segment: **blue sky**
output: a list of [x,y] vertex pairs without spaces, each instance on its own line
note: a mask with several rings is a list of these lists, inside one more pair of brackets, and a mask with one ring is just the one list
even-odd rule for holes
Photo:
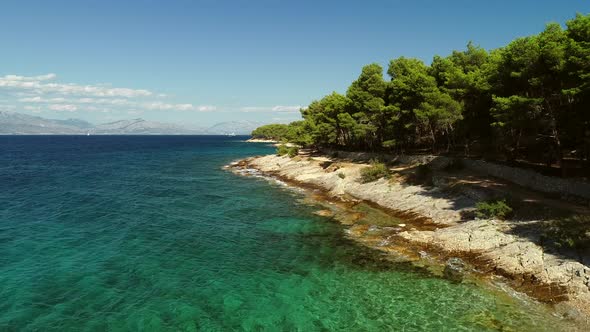
[[368,1],[347,2],[343,1],[190,1],[186,0],[136,1],[54,1],[3,0],[0,7],[0,110],[9,110],[53,118],[79,118],[95,122],[141,117],[150,120],[180,123],[190,126],[207,126],[217,122],[243,119],[265,122],[283,122],[298,119],[298,108],[333,91],[343,92],[365,64],[377,61],[385,67],[390,59],[402,56],[417,57],[429,62],[435,54],[445,55],[456,49],[463,49],[469,39],[487,49],[499,47],[518,37],[538,33],[549,22],[563,23],[577,12],[590,13],[590,1]]

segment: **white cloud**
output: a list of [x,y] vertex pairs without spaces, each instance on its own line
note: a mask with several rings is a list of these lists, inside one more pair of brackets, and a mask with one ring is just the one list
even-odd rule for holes
[[122,99],[120,98],[116,99],[102,98],[65,98],[61,97],[51,98],[45,98],[38,96],[33,97],[27,97],[18,99],[19,102],[30,103],[37,103],[54,104],[58,103],[63,104],[63,103],[84,104],[102,104],[123,106],[128,105],[133,105],[136,104],[126,99]]
[[272,111],[277,112],[298,112],[302,107],[298,105],[296,106],[287,106],[277,105],[272,108]]
[[201,112],[208,112],[217,110],[217,107],[212,105],[202,105],[197,107],[197,110]]
[[173,104],[161,102],[157,101],[157,102],[146,103],[142,105],[140,105],[149,110],[166,110],[189,111],[198,111],[203,112],[216,110],[216,107],[211,105],[204,105],[196,106],[192,104]]
[[146,102],[133,101],[128,99],[116,98],[91,98],[87,97],[81,98],[65,98],[61,97],[47,98],[39,96],[28,97],[17,99],[20,103],[45,104],[49,105],[48,109],[56,110],[60,107],[52,108],[51,105],[60,104],[60,105],[67,104],[77,107],[77,110],[98,111],[106,111],[104,106],[119,107],[129,107],[147,110],[172,111],[194,111],[205,112],[214,111],[218,108],[212,105],[195,105],[188,103],[165,103],[160,101]]
[[[61,83],[57,81],[57,75],[51,73],[46,75],[30,76],[8,75],[0,76],[0,93],[5,94],[11,98],[5,102],[6,106],[0,105],[0,109],[22,109],[33,112],[38,112],[47,110],[61,112],[96,112],[130,114],[137,114],[147,111],[153,111],[228,112],[235,111],[236,107],[218,107],[213,105],[175,102],[171,101],[175,96],[163,94],[142,89],[122,88],[117,88],[102,84],[86,85],[67,83]],[[299,112],[301,105],[277,105],[275,106],[255,106],[238,108],[238,111],[247,112],[266,112],[290,116]]]
[[19,100],[20,102],[29,103],[62,103],[66,102],[66,98],[43,98],[39,96],[34,96],[36,97],[30,97],[20,98]]
[[28,105],[24,106],[25,111],[26,110],[29,111],[36,113],[40,113],[42,110],[40,106],[35,106]]
[[50,74],[35,76],[29,77],[25,76],[11,75],[7,75],[3,78],[10,80],[15,81],[42,81],[51,80],[56,78],[56,74],[50,73]]
[[143,106],[144,107],[149,110],[185,110],[189,109],[193,107],[192,104],[170,104],[157,101],[156,102],[144,103]]
[[278,106],[264,107],[251,107],[253,106],[247,107],[242,107],[240,110],[244,112],[286,112],[284,113],[291,112],[299,112],[299,110],[303,107],[298,105],[294,106],[290,106],[276,105]]
[[48,108],[50,110],[57,111],[74,112],[78,110],[78,108],[76,105],[66,104],[51,104],[53,105],[49,105]]
[[0,78],[0,88],[7,88],[17,90],[23,90],[36,92],[38,94],[44,94],[51,93],[67,95],[74,95],[100,97],[123,97],[128,98],[152,96],[152,92],[143,89],[115,88],[99,85],[84,85],[72,84],[50,83],[45,83],[45,81],[55,79],[55,74],[44,75],[27,77],[26,76],[8,75]]
[[79,98],[81,99],[74,100],[72,101],[76,103],[89,104],[103,104],[119,106],[126,106],[135,105],[135,103],[127,99],[117,98],[113,99],[103,98]]

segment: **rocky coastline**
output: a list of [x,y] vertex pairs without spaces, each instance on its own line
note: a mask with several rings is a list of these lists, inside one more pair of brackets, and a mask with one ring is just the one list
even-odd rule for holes
[[[335,216],[330,207],[317,213],[329,217],[335,217],[347,227],[346,231],[349,236],[368,246],[409,261],[420,262],[426,259],[439,265],[444,276],[452,280],[461,279],[464,274],[474,274],[494,280],[500,279],[515,290],[554,307],[555,313],[590,326],[590,254],[564,251],[544,243],[543,225],[546,220],[538,214],[525,215],[521,214],[507,220],[477,218],[474,214],[476,202],[508,193],[523,201],[522,211],[541,209],[565,211],[583,215],[589,213],[587,206],[547,197],[541,193],[472,169],[454,170],[445,158],[404,157],[392,164],[392,178],[366,183],[360,182],[361,170],[369,165],[348,156],[344,158],[318,154],[293,157],[271,155],[249,158],[232,163],[229,168],[238,173],[249,176],[254,171],[279,179],[292,186],[308,189],[331,203],[349,208],[367,204],[380,210],[395,220],[378,221],[379,217],[363,218],[367,211],[350,209],[346,215]],[[423,177],[420,165],[428,165],[429,174]]]
[[274,143],[272,144],[278,143],[278,141],[270,139],[258,138],[251,138],[247,140],[246,141],[246,142],[255,143]]

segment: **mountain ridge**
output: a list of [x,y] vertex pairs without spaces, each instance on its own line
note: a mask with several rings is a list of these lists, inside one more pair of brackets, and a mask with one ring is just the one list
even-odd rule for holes
[[165,122],[149,121],[141,118],[127,119],[98,124],[93,124],[81,119],[72,118],[64,120],[50,119],[16,112],[0,111],[0,134],[5,135],[126,135],[228,135],[232,134],[239,135],[249,135],[254,129],[263,124],[262,122],[243,120],[221,122],[209,127],[197,128],[189,128],[179,125]]

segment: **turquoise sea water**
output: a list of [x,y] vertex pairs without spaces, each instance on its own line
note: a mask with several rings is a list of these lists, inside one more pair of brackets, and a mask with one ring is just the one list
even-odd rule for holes
[[343,236],[343,225],[312,214],[318,208],[299,202],[301,194],[260,178],[242,177],[223,170],[222,166],[240,157],[269,153],[273,149],[263,144],[244,143],[235,138],[217,137],[55,137],[5,137],[0,137],[0,331],[269,331],[508,330],[555,331],[560,321],[551,318],[543,308],[507,298],[470,284],[456,284],[405,264],[383,263],[376,253],[357,245]]

